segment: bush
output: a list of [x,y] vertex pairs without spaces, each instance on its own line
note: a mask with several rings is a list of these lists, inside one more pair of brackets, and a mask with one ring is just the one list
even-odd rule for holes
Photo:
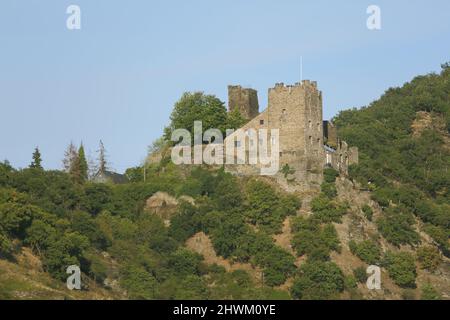
[[202,261],[204,257],[196,253],[192,252],[187,249],[180,248],[175,252],[170,255],[168,260],[168,264],[171,270],[173,271],[174,275],[199,275],[200,265],[201,261]]
[[362,208],[362,210],[366,218],[370,221],[372,221],[373,215],[373,211],[371,207],[367,205],[364,205]]
[[319,220],[311,218],[306,219],[302,217],[299,217],[293,220],[291,229],[293,233],[292,246],[299,256],[306,254],[309,259],[318,260],[328,260],[330,252],[331,250],[340,251],[340,243],[334,226],[330,224],[321,227]]
[[366,240],[359,243],[357,243],[353,240],[349,242],[349,247],[351,252],[365,262],[370,265],[376,264],[379,262],[381,255],[381,250],[379,246],[374,242],[370,240]]
[[383,217],[377,220],[377,225],[380,232],[388,241],[394,245],[398,246],[404,244],[417,244],[420,240],[419,236],[412,226],[414,223],[414,219],[412,215],[406,212],[401,208],[397,207],[393,208],[389,207],[391,208],[386,209]]
[[271,286],[278,286],[284,283],[291,274],[295,271],[296,267],[294,264],[295,259],[292,255],[277,246],[273,245],[269,250],[264,252],[260,252],[256,255],[255,260],[258,264],[264,268],[264,280],[266,285]]
[[282,224],[286,217],[295,214],[302,204],[296,195],[285,195],[277,193],[272,186],[264,182],[257,180],[250,180],[246,187],[246,202],[248,205],[246,206],[245,215],[250,223],[257,226],[262,230],[269,234],[272,234],[281,232]]
[[8,256],[13,252],[13,248],[12,243],[4,231],[0,228],[0,256]]
[[26,235],[25,244],[29,245],[34,250],[40,254],[43,250],[49,249],[48,248],[51,244],[57,241],[57,230],[51,225],[40,220],[34,220],[31,225],[26,231]]
[[323,184],[322,182],[321,189],[322,193],[327,197],[331,199],[336,197],[337,195],[337,191],[336,187],[334,183],[328,183],[324,182]]
[[334,299],[338,297],[338,294],[344,290],[344,275],[337,265],[331,262],[309,261],[300,267],[298,278],[296,278],[290,292],[295,299],[310,300],[319,300]]
[[322,222],[324,223],[328,223],[332,222],[341,223],[342,219],[341,219],[343,215],[347,213],[347,206],[331,200],[325,195],[322,194],[312,200],[311,205],[314,216]]
[[442,300],[442,295],[435,290],[431,284],[424,284],[421,290],[421,300]]
[[388,271],[389,275],[398,286],[405,288],[415,288],[416,270],[415,261],[414,256],[406,252],[402,252],[396,253],[388,252],[385,257],[384,264]]
[[134,265],[125,265],[121,271],[121,278],[120,280],[121,286],[127,290],[128,295],[131,299],[146,300],[154,299],[157,289],[158,283],[156,279],[148,272],[142,267]]
[[66,270],[70,265],[78,265],[83,271],[82,261],[83,263],[85,250],[90,246],[88,238],[75,232],[73,233],[67,233],[63,235],[59,241],[53,242],[51,244],[45,252],[43,262],[45,270],[49,272],[54,278],[64,281],[67,277]]
[[334,183],[336,179],[339,176],[339,172],[332,168],[325,168],[323,171],[324,179],[326,183]]
[[426,269],[430,271],[435,271],[441,262],[441,258],[439,250],[437,248],[429,246],[421,246],[417,251],[417,259],[421,265],[422,269]]
[[424,231],[433,238],[434,241],[436,241],[440,248],[446,256],[450,256],[450,246],[448,242],[448,238],[450,237],[450,232],[444,228],[443,227],[435,226],[430,224],[426,224],[424,227]]
[[353,273],[357,281],[361,283],[366,283],[368,278],[366,270],[364,267],[359,267],[355,269],[354,268]]
[[346,276],[344,280],[344,285],[345,289],[350,290],[357,288],[357,281],[355,277],[350,275],[351,276]]

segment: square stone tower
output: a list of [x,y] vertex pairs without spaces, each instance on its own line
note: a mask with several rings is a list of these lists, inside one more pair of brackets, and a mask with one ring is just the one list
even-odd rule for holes
[[[306,80],[299,83],[286,86],[280,82],[268,90],[268,107],[241,128],[245,131],[249,129],[267,129],[270,133],[271,129],[279,129],[279,171],[276,177],[277,181],[288,189],[301,189],[308,190],[315,186],[319,188],[323,178],[323,167],[325,163],[325,157],[323,141],[322,93],[317,88],[317,83]],[[230,171],[242,175],[250,175],[257,174],[259,165],[239,165],[226,167]],[[284,174],[282,169],[287,165],[290,170],[288,175]],[[250,141],[240,141],[239,145],[244,144],[248,145]],[[226,139],[235,139],[234,134]]]
[[289,168],[296,171],[292,174],[298,182],[309,184],[320,184],[322,179],[324,160],[322,113],[322,94],[317,88],[317,83],[306,80],[298,84],[285,86],[283,83],[276,84],[274,88],[270,88],[268,93],[269,101],[267,111],[267,125],[269,129],[277,127],[280,131],[280,169],[287,164]]
[[256,90],[248,88],[243,88],[240,86],[234,86],[230,85],[228,88],[228,108],[229,112],[237,108],[241,114],[244,118],[249,120],[255,118],[259,113],[259,106],[257,94]]

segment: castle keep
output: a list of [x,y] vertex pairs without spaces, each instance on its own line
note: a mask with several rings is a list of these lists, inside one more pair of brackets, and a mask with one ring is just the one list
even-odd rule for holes
[[[239,86],[229,86],[229,112],[237,108],[245,118],[250,119],[248,123],[241,128],[247,133],[249,129],[268,129],[279,129],[279,171],[275,176],[278,182],[289,189],[309,189],[315,186],[319,187],[323,179],[323,168],[329,165],[344,174],[347,174],[349,164],[358,163],[358,151],[355,147],[349,148],[347,144],[339,139],[335,128],[331,122],[323,121],[322,106],[322,93],[318,90],[316,82],[305,80],[294,85],[286,85],[279,83],[268,90],[268,107],[259,114],[257,94],[256,90],[243,88]],[[250,165],[247,160],[245,165],[227,165],[226,170],[239,175],[258,175],[260,165]],[[246,134],[245,141],[236,141],[237,145],[246,144],[247,148],[252,142]],[[235,135],[230,135],[226,139],[240,139]],[[244,157],[248,158],[248,151]]]

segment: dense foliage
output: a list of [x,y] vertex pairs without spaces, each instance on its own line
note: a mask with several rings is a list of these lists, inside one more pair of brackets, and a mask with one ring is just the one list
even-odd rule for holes
[[[415,230],[416,216],[426,223],[423,229],[435,240],[444,254],[449,255],[450,217],[450,150],[448,146],[450,127],[450,64],[443,65],[441,73],[417,77],[402,87],[389,89],[381,98],[365,108],[342,111],[334,120],[340,136],[350,144],[359,147],[360,163],[356,166],[351,166],[350,175],[364,187],[373,191],[373,197],[385,210],[384,215],[377,223],[381,233],[392,243],[396,245],[418,243],[419,239]],[[370,217],[371,213],[367,210],[366,214]]]

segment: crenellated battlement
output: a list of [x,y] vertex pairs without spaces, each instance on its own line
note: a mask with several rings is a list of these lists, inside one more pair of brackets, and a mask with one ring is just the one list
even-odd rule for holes
[[[240,129],[279,129],[279,153],[280,167],[287,166],[293,170],[290,178],[295,180],[300,189],[308,189],[314,186],[319,186],[323,178],[323,169],[326,163],[333,166],[345,173],[349,163],[357,161],[357,150],[348,151],[347,148],[341,148],[333,155],[331,149],[327,151],[324,142],[329,143],[329,130],[324,134],[322,98],[322,94],[317,85],[317,81],[305,80],[291,85],[287,85],[281,82],[268,89],[268,104],[266,110],[260,114],[255,112],[254,101],[258,101],[256,90],[244,88],[238,85],[228,87],[230,111],[237,107],[250,121]],[[286,183],[286,177],[282,174],[278,174],[277,179],[282,185]],[[251,170],[242,170],[241,172],[255,172]]]

